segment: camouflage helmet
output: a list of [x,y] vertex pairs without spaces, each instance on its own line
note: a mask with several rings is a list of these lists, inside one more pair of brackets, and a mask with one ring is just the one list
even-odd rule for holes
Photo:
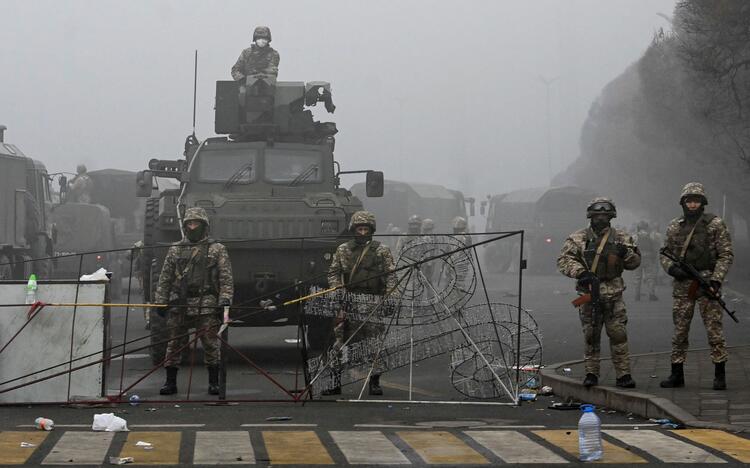
[[187,209],[184,216],[182,223],[184,227],[188,221],[199,221],[204,223],[208,228],[209,224],[209,219],[207,214],[204,208],[200,207],[193,207]]
[[409,216],[408,223],[409,225],[413,225],[417,224],[421,226],[422,222],[422,220],[420,216],[416,214]]
[[352,231],[358,226],[365,225],[370,227],[373,233],[376,229],[376,219],[374,214],[368,211],[361,210],[354,213],[351,218],[349,227]]
[[615,204],[609,198],[603,197],[595,197],[589,204],[587,208],[587,218],[591,218],[595,214],[605,214],[610,216],[610,218],[614,218],[617,216]]
[[267,39],[270,44],[272,39],[270,29],[266,26],[259,26],[254,29],[253,36],[253,43],[259,38],[263,38]]
[[464,218],[460,216],[456,216],[452,221],[452,227],[455,229],[467,229],[468,225],[467,220]]
[[83,164],[79,164],[76,169],[77,174],[82,174],[87,172],[87,169],[85,165]]
[[422,228],[423,232],[426,231],[430,231],[434,229],[435,225],[434,226],[434,221],[430,218],[425,218],[422,222]]
[[680,198],[680,204],[682,205],[684,202],[686,197],[693,196],[697,196],[702,198],[702,204],[707,206],[708,202],[703,184],[698,182],[689,182],[683,187]]

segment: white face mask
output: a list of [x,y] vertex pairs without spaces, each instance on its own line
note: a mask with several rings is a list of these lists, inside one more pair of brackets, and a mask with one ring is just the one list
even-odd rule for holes
[[255,43],[257,46],[262,48],[268,45],[268,40],[264,38],[258,38],[255,42]]

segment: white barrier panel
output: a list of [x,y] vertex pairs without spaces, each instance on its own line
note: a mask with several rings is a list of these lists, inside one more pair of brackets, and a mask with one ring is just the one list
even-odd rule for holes
[[[72,359],[89,355],[93,356],[72,362],[73,368],[102,359],[110,353],[103,352],[108,342],[109,312],[102,307],[59,307],[47,306],[41,310],[0,355],[0,383],[54,366],[53,369],[0,385],[0,391],[25,383],[34,381],[69,369],[72,341]],[[104,362],[0,394],[0,403],[60,402],[69,400],[98,399],[103,396],[103,384],[108,363]],[[102,282],[81,283],[47,282],[39,281],[37,299],[46,303],[105,303],[106,284]],[[0,348],[6,345],[27,321],[28,307],[0,307]],[[18,282],[0,282],[0,304],[22,304],[25,300],[25,284]]]

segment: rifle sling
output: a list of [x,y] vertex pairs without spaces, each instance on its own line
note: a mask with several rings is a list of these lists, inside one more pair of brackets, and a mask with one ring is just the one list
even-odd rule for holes
[[590,271],[596,275],[596,270],[603,250],[608,240],[612,228],[609,228],[602,238],[597,248],[594,259],[593,259]]
[[682,247],[680,255],[680,259],[684,261],[689,246],[693,236],[698,224],[698,223],[702,220],[698,219],[689,233]]

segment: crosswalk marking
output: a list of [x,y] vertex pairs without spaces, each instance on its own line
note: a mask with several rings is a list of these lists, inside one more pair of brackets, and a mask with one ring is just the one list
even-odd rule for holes
[[680,436],[722,452],[744,463],[750,463],[750,440],[719,430],[705,429],[686,429],[672,432]]
[[262,435],[271,464],[333,464],[334,462],[318,437],[313,431],[263,431]]
[[725,463],[725,461],[706,451],[700,448],[682,441],[652,430],[604,430],[605,433],[629,445],[634,446],[663,461],[669,463]]
[[[179,464],[179,459],[180,443],[182,433],[176,432],[129,432],[125,445],[119,456],[122,457],[134,457],[134,464],[145,464],[149,465],[164,464]],[[151,443],[153,448],[149,450],[143,448],[135,445],[139,441]]]
[[115,433],[109,432],[95,432],[69,431],[64,433],[41,464],[53,464],[57,465],[62,464],[83,465],[99,465],[103,464],[113,438]]
[[247,431],[200,431],[196,433],[193,464],[220,465],[245,465],[255,463],[255,458],[249,434]]
[[[0,465],[24,464],[28,459],[37,449],[39,445],[46,439],[48,432],[44,431],[38,432],[16,431],[9,431],[0,433]],[[22,442],[34,444],[34,447],[25,448],[20,446]]]
[[489,464],[488,460],[451,433],[442,431],[428,432],[422,432],[411,431],[407,432],[398,432],[397,435],[414,449],[425,462],[431,464]]
[[[552,444],[564,450],[577,459],[579,456],[579,442],[577,430],[536,430],[532,431]],[[607,441],[603,439],[603,457],[597,463],[647,463],[647,460]]]
[[466,434],[491,451],[505,462],[510,463],[543,463],[547,464],[556,463],[568,463],[568,461],[552,452],[552,451],[533,441],[526,436],[516,431],[504,430],[506,431],[465,431]]
[[410,464],[409,460],[400,451],[385,435],[378,431],[330,431],[331,436],[350,464],[381,464],[385,465],[398,464]]

